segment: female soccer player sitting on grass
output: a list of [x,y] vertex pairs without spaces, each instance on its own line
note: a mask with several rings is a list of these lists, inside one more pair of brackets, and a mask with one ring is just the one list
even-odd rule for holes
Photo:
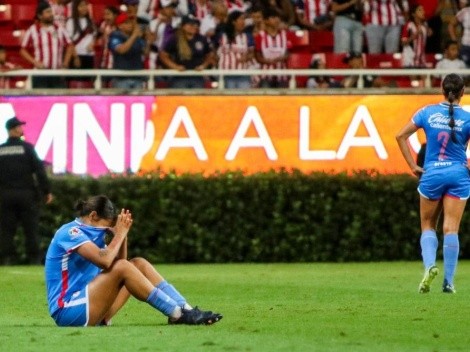
[[[220,314],[191,307],[180,293],[160,275],[148,261],[142,258],[127,259],[127,237],[133,221],[130,211],[122,209],[118,216],[115,206],[106,196],[101,195],[92,197],[85,201],[79,201],[75,208],[79,216],[75,220],[60,227],[53,237],[46,255],[45,270],[47,295],[50,314],[58,326],[84,326],[109,325],[111,319],[126,302],[131,295],[139,300],[147,303],[168,317],[168,324],[186,324],[191,325],[212,324],[223,318]],[[109,232],[113,237],[109,244],[105,245],[105,237]]]
[[[459,254],[459,244],[458,231],[467,200],[470,196],[470,179],[466,153],[467,146],[470,139],[470,114],[461,107],[459,103],[464,93],[464,81],[458,74],[450,74],[445,77],[442,83],[442,92],[446,101],[440,103],[427,106],[418,111],[396,136],[398,144],[403,155],[412,172],[417,176],[421,175],[418,188],[420,199],[421,237],[420,241],[425,272],[419,287],[419,293],[426,293],[430,291],[430,285],[438,273],[436,265],[436,255],[438,247],[438,239],[436,235],[436,227],[441,209],[443,209],[443,228],[444,236],[443,245],[444,267],[444,277],[442,289],[444,293],[456,293],[453,282]],[[414,160],[406,140],[420,128],[424,130],[427,143],[423,167],[418,166]]]

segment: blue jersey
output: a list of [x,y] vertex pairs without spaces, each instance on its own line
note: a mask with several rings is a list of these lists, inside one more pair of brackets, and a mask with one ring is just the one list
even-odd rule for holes
[[456,142],[452,141],[451,136],[451,129],[449,126],[450,117],[449,116],[449,103],[441,103],[424,107],[415,114],[412,119],[413,123],[424,130],[427,144],[425,158],[424,169],[427,170],[435,167],[440,168],[460,164],[460,165],[467,164],[467,158],[466,154],[467,144],[470,137],[470,113],[464,110],[458,105],[454,105],[454,115],[455,125],[454,130],[456,138]]
[[106,228],[99,228],[86,225],[76,220],[62,226],[55,234],[50,244],[46,255],[45,270],[46,287],[49,311],[52,316],[59,308],[63,308],[72,297],[75,292],[81,290],[101,272],[101,269],[77,253],[76,249],[87,242],[92,242],[102,249],[106,246],[105,242]]

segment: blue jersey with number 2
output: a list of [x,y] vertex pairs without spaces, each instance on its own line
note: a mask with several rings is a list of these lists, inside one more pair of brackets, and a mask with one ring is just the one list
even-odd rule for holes
[[426,150],[424,168],[425,172],[420,180],[420,184],[418,190],[424,197],[431,199],[440,199],[443,195],[448,195],[456,198],[465,199],[469,198],[470,186],[470,180],[468,170],[466,166],[467,162],[466,150],[468,141],[470,137],[470,113],[464,110],[458,105],[454,105],[454,116],[455,124],[454,131],[456,140],[452,142],[448,103],[441,103],[424,107],[415,114],[412,119],[413,123],[418,127],[423,129],[426,135]]

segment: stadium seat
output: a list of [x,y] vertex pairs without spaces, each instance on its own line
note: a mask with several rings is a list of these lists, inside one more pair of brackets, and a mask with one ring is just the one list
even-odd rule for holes
[[346,56],[346,53],[340,53],[326,52],[324,53],[325,57],[326,68],[331,69],[345,69],[349,68],[347,64],[343,61]]
[[309,52],[310,49],[309,44],[310,35],[309,37],[309,31],[303,30],[298,30],[296,31],[289,31],[288,34],[288,47],[291,52]]
[[310,52],[332,52],[334,48],[334,39],[332,31],[309,31],[309,36],[310,36],[309,40]]
[[[304,52],[292,52],[289,56],[287,63],[287,67],[291,69],[308,69],[310,65],[312,58],[312,54]],[[307,83],[308,77],[306,76],[296,76],[296,85],[298,88],[302,88],[306,86],[306,81]]]
[[34,23],[35,16],[36,4],[30,3],[32,4],[16,4],[16,2],[12,8],[12,16],[16,26],[21,29],[27,29],[30,25]]
[[21,45],[22,37],[24,33],[24,31],[16,30],[3,30],[1,31],[0,32],[0,44],[6,47],[7,50],[18,51]]
[[427,68],[435,68],[436,65],[438,61],[442,59],[442,54],[441,54],[430,53],[425,55],[426,59],[426,64]]
[[0,25],[2,25],[5,23],[13,23],[12,18],[12,6],[8,4],[4,4],[6,5],[0,5]]
[[367,54],[367,68],[371,68],[388,69],[386,68],[395,69],[402,68],[401,55],[400,53],[393,54],[383,53],[381,54]]
[[18,50],[13,50],[9,49],[11,50],[7,50],[7,61],[26,69],[32,68],[32,65],[28,62],[19,54]]
[[99,3],[95,4],[91,4],[92,14],[93,19],[95,23],[99,25],[103,20],[105,8],[110,5],[102,3],[97,4]]

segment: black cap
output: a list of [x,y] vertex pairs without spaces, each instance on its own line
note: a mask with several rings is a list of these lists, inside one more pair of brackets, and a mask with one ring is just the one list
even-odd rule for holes
[[194,16],[190,14],[188,15],[183,16],[181,21],[181,25],[189,24],[195,24],[200,25],[200,21]]
[[40,0],[40,1],[37,6],[36,11],[36,16],[42,15],[43,11],[49,8],[51,8],[51,6],[48,2],[44,0]]
[[21,125],[23,125],[27,123],[19,120],[15,117],[8,119],[5,125],[5,127],[8,131]]

